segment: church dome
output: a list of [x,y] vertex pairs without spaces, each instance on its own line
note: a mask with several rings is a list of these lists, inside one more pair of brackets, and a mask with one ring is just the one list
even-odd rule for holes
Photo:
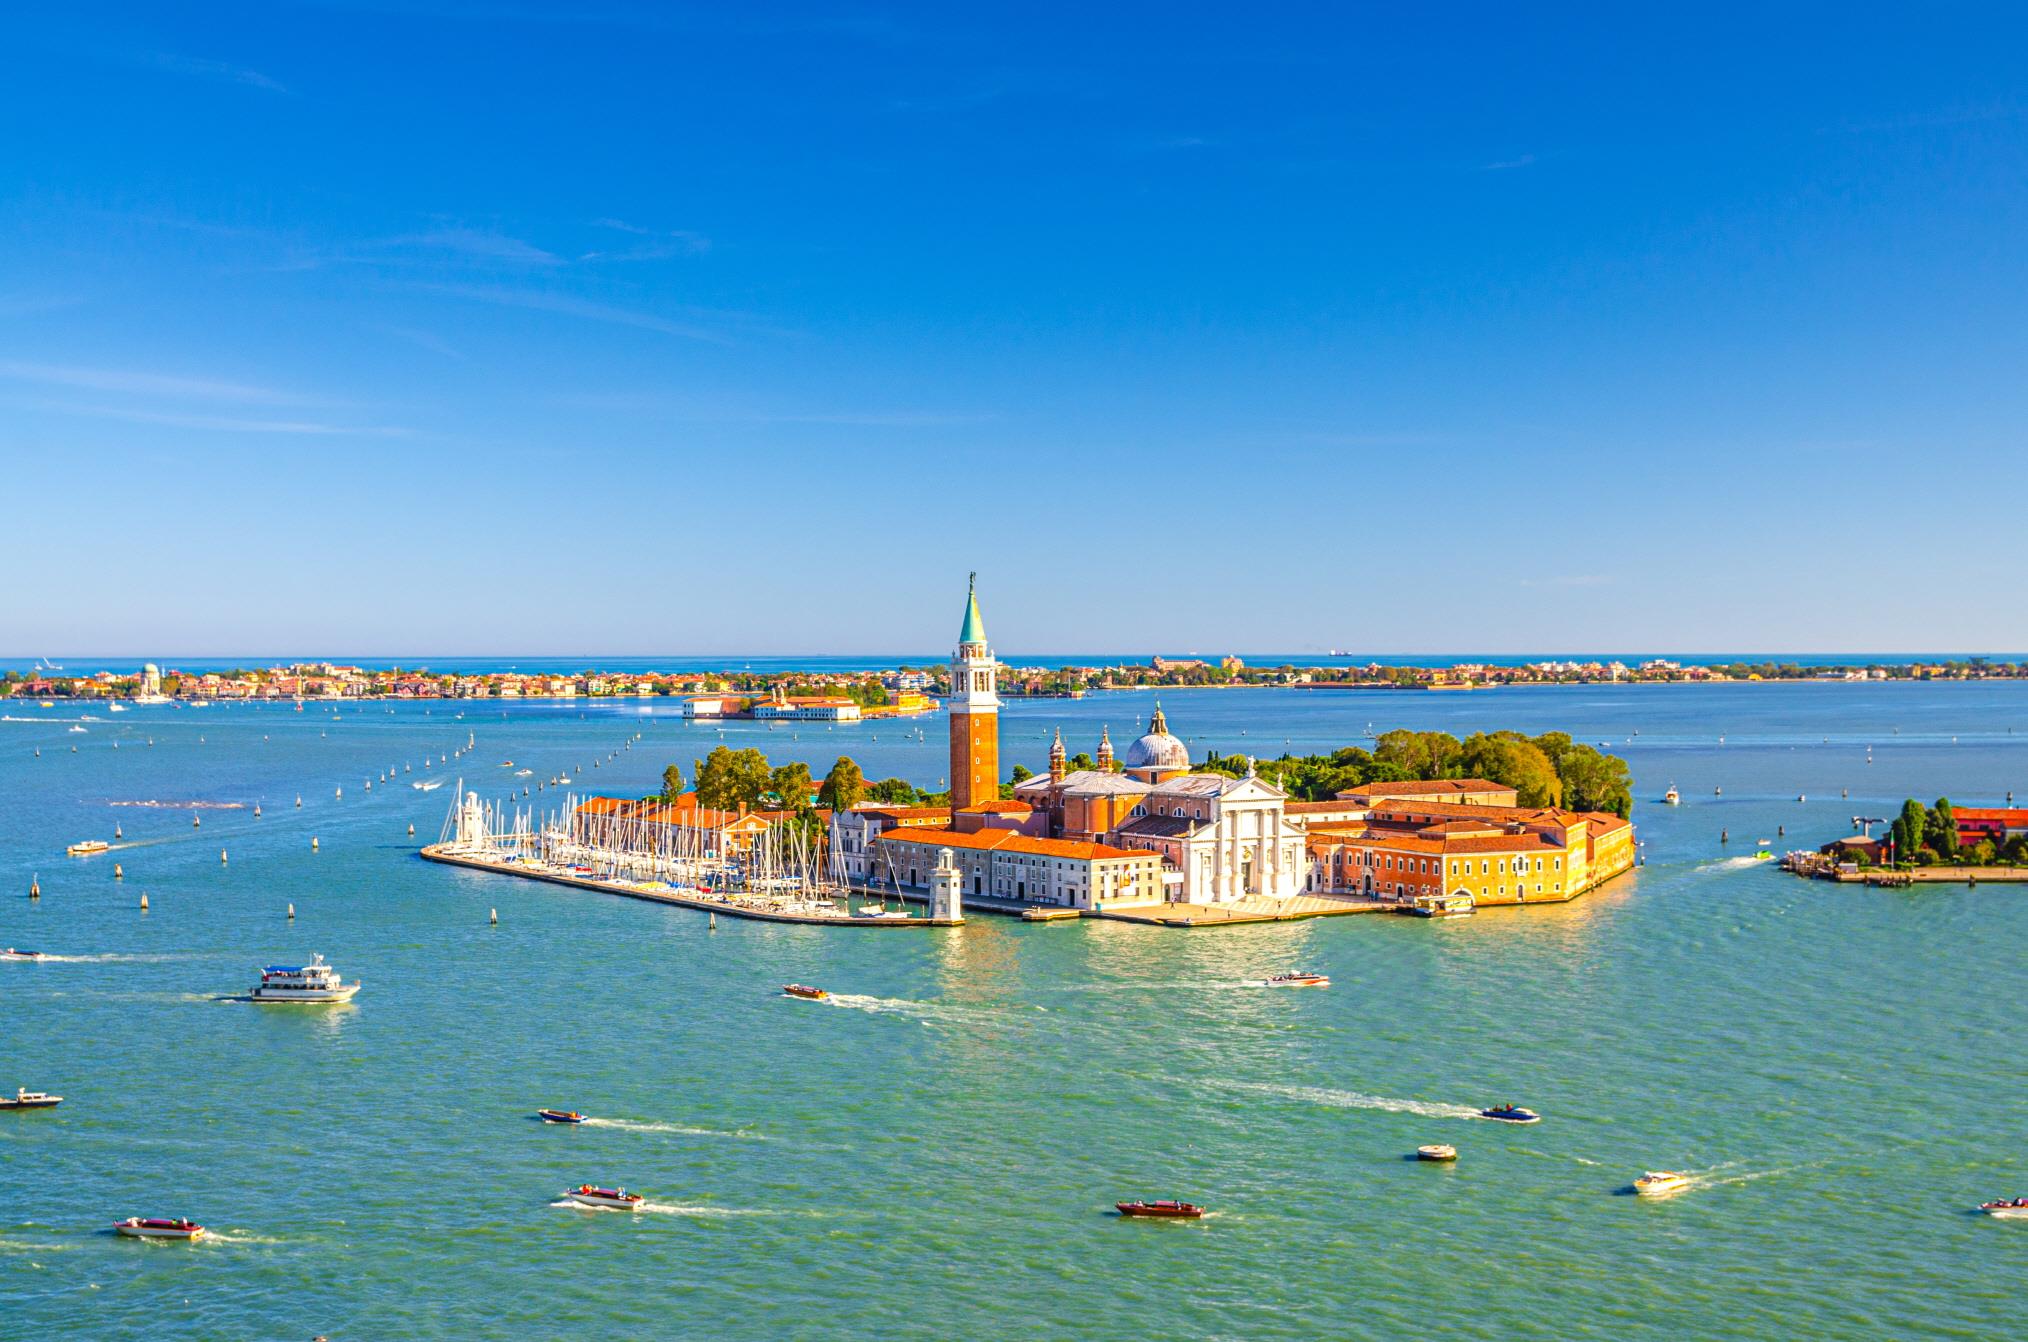
[[1158,703],[1151,719],[1148,732],[1130,744],[1121,758],[1121,767],[1128,770],[1188,771],[1190,767],[1189,753],[1183,742],[1168,732],[1165,718]]

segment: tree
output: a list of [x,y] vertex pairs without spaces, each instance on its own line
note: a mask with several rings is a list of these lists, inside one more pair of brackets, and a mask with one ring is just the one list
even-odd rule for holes
[[1035,776],[1033,772],[1020,763],[1015,763],[1012,767],[1010,773],[1010,783],[1017,785]]
[[807,764],[799,760],[773,769],[769,779],[769,790],[775,794],[781,808],[798,811],[809,808],[815,784]]
[[1935,850],[1939,856],[1947,859],[1955,856],[1958,848],[1957,839],[1957,827],[1952,805],[1948,798],[1941,798],[1927,811],[1925,831],[1927,844]]
[[1456,738],[1445,732],[1416,732],[1397,728],[1377,738],[1373,752],[1374,760],[1391,763],[1408,771],[1410,776],[1417,779],[1438,779],[1458,776],[1462,748]]
[[848,811],[858,804],[866,795],[866,782],[859,766],[851,758],[841,756],[834,763],[819,790],[819,802],[835,811]]
[[918,804],[918,791],[913,785],[900,778],[888,778],[873,784],[868,791],[868,797],[883,804],[907,806]]
[[1533,743],[1548,759],[1552,766],[1560,770],[1562,756],[1568,752],[1574,743],[1572,738],[1567,732],[1551,731],[1533,738]]
[[720,745],[705,760],[695,762],[694,775],[699,804],[704,807],[723,810],[757,806],[770,787],[771,771],[766,756],[756,749],[749,748],[736,751]]
[[1924,846],[1927,818],[1926,809],[1912,798],[1907,800],[1890,828],[1890,838],[1898,861],[1912,861]]
[[1096,761],[1091,755],[1085,752],[1079,752],[1067,761],[1067,771],[1071,772],[1096,770]]
[[1563,798],[1563,783],[1549,756],[1534,743],[1516,733],[1475,734],[1463,743],[1460,759],[1465,775],[1494,781],[1517,790],[1519,805],[1535,807],[1558,806]]
[[679,765],[672,763],[665,767],[662,776],[662,800],[675,802],[684,792],[684,778]]
[[1573,745],[1564,753],[1559,774],[1562,784],[1564,805],[1573,810],[1613,813],[1623,818],[1630,816],[1632,806],[1631,776],[1625,761],[1619,757],[1603,754],[1589,745]]

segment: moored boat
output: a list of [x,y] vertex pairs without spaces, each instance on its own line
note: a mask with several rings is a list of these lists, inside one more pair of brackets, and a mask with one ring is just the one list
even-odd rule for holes
[[1331,984],[1328,975],[1306,972],[1289,972],[1272,976],[1262,981],[1262,986],[1273,987],[1327,987]]
[[114,1223],[113,1228],[122,1236],[147,1239],[197,1240],[206,1233],[205,1228],[186,1218],[152,1218],[130,1217]]
[[628,1192],[620,1187],[609,1188],[583,1184],[566,1192],[565,1197],[574,1204],[585,1207],[603,1209],[637,1210],[645,1200],[643,1195]]
[[1541,1116],[1535,1112],[1519,1105],[1506,1104],[1479,1111],[1479,1117],[1491,1120],[1519,1124],[1531,1124],[1541,1121]]
[[782,990],[785,995],[806,1000],[827,1000],[830,996],[828,991],[821,988],[799,984],[785,984]]
[[1122,1217],[1185,1219],[1201,1218],[1205,1213],[1201,1206],[1187,1202],[1174,1200],[1161,1200],[1145,1201],[1137,1200],[1116,1203],[1116,1209]]
[[1982,1204],[1978,1209],[1990,1216],[2001,1219],[2028,1219],[2028,1198],[1992,1200]]
[[1433,1162],[1453,1162],[1459,1157],[1456,1149],[1453,1145],[1437,1143],[1418,1146],[1416,1153],[1418,1160]]
[[1693,1183],[1693,1176],[1687,1173],[1672,1171],[1649,1171],[1635,1181],[1633,1186],[1637,1195],[1645,1197],[1660,1197],[1682,1191]]
[[286,1002],[320,1004],[349,1002],[361,987],[360,982],[344,983],[336,970],[325,962],[321,955],[314,955],[311,964],[304,966],[267,966],[261,972],[261,982],[251,993],[251,1000],[263,1002]]
[[569,1124],[578,1124],[584,1122],[584,1115],[576,1111],[568,1111],[546,1108],[538,1110],[538,1117],[546,1123]]
[[63,1097],[38,1091],[31,1091],[18,1087],[16,1097],[0,1096],[0,1110],[33,1109],[54,1107],[62,1102]]
[[1475,913],[1476,905],[1474,897],[1467,891],[1459,891],[1449,894],[1423,894],[1414,896],[1405,910],[1415,916],[1427,918],[1444,918],[1469,916]]

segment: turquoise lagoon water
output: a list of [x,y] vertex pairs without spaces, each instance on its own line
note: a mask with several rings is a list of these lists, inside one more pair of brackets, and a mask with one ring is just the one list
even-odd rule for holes
[[[422,756],[478,748],[428,772],[506,790],[509,758],[543,778],[580,763],[593,787],[637,793],[722,739],[824,767],[842,748],[877,775],[939,781],[943,721],[845,727],[692,726],[634,704],[494,706],[140,708],[116,715],[10,704],[0,725],[0,941],[63,958],[0,965],[0,1083],[63,1092],[60,1111],[0,1116],[0,1336],[307,1338],[606,1336],[825,1337],[1974,1337],[2011,1328],[2028,1274],[2028,1230],[1969,1212],[1984,1197],[2025,1193],[2028,892],[1997,886],[1875,893],[1796,881],[1741,859],[1755,838],[1814,845],[1914,794],[1993,803],[2028,788],[2028,685],[1801,685],[1535,689],[1453,695],[1232,690],[1167,695],[1170,722],[1199,751],[1319,750],[1394,726],[1563,728],[1627,754],[1647,800],[1678,784],[1686,804],[1638,808],[1646,867],[1576,904],[1436,924],[1379,916],[1184,933],[1098,923],[1031,926],[983,915],[957,931],[857,932],[748,924],[422,863],[453,790],[415,791]],[[1103,722],[1125,743],[1150,695],[1010,704],[1005,754],[1039,768],[1050,730],[1089,750]],[[248,988],[258,965],[320,952],[366,986],[350,1008],[273,1010],[220,999]],[[220,1233],[197,1246],[127,1243],[103,1228],[125,1214],[192,1215]],[[581,1213],[552,1205],[565,1185],[617,1180],[652,1199],[641,1215]],[[1200,1224],[1124,1223],[1107,1210],[1126,1196],[1187,1196],[1216,1210]],[[1644,1168],[1697,1170],[1698,1186],[1660,1204],[1627,1193]],[[1329,992],[1264,992],[1243,981],[1296,966],[1330,972]],[[1521,1129],[1464,1117],[1510,1099],[1549,1116]],[[606,1122],[557,1130],[529,1118],[538,1105],[574,1105]],[[127,847],[85,860],[61,848],[119,823]],[[1404,1159],[1429,1140],[1461,1148],[1451,1170]],[[781,999],[786,980],[831,986],[834,1005]],[[405,763],[399,786],[361,784]]]

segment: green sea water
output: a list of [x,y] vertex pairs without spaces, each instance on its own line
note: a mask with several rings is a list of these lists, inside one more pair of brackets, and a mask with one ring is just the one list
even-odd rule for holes
[[[587,789],[639,794],[722,739],[824,767],[843,749],[880,774],[940,781],[943,720],[833,728],[702,727],[620,705],[238,707],[95,710],[8,705],[0,725],[0,942],[58,958],[0,965],[0,1083],[64,1093],[59,1111],[0,1115],[0,1338],[803,1337],[1983,1337],[2015,1331],[2028,1272],[2028,1228],[1975,1215],[1981,1199],[2028,1193],[2028,887],[1868,892],[1794,880],[1743,854],[1825,842],[1912,794],[1994,804],[2028,787],[2028,685],[1586,687],[1451,696],[1246,690],[1167,696],[1169,721],[1200,753],[1326,749],[1390,727],[1565,729],[1626,754],[1637,772],[1644,867],[1575,904],[1433,923],[1382,915],[1194,932],[976,917],[962,930],[856,931],[747,923],[423,863],[453,791],[410,784],[460,776],[495,793],[581,765]],[[1056,725],[1073,750],[1130,738],[1152,701],[1140,694],[1008,705],[1005,756],[1037,768]],[[349,1008],[263,1008],[235,1001],[265,964],[317,953],[366,985]],[[199,1245],[130,1243],[105,1228],[129,1215],[192,1215],[216,1235]],[[1196,1224],[1123,1222],[1109,1208],[1124,1197],[1187,1197],[1214,1210]],[[618,1181],[650,1199],[632,1216],[555,1206],[566,1185]],[[1657,1167],[1696,1171],[1695,1187],[1661,1203],[1633,1198],[1631,1180]],[[1330,973],[1329,991],[1263,991],[1247,981],[1295,967]],[[1547,1115],[1528,1129],[1468,1117],[1505,1100]],[[61,849],[119,824],[125,847],[82,860]],[[541,1105],[578,1107],[598,1122],[556,1129],[532,1120]],[[1407,1159],[1433,1140],[1461,1149],[1454,1169]],[[781,998],[787,980],[829,986],[831,1004]],[[1684,806],[1651,804],[1673,782]]]

